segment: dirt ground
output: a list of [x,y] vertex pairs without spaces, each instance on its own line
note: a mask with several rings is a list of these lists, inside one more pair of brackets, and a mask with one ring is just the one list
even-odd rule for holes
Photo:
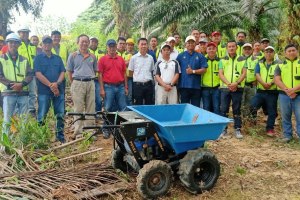
[[[244,200],[261,199],[300,200],[300,144],[294,141],[289,144],[282,144],[276,140],[280,137],[279,133],[276,138],[271,138],[265,135],[264,127],[261,125],[242,130],[245,134],[244,140],[238,140],[233,137],[217,141],[207,142],[207,146],[215,153],[221,165],[221,174],[215,187],[210,191],[203,194],[193,195],[186,191],[181,185],[178,179],[174,180],[173,185],[168,194],[160,198],[163,200],[184,200],[213,199]],[[100,162],[109,162],[112,148],[112,139],[104,140],[100,134],[97,141],[92,145],[96,148],[100,147],[105,148],[100,152],[101,157]],[[136,190],[123,192],[123,199],[140,199]],[[281,132],[279,126],[277,126],[277,132]],[[245,126],[250,127],[250,125]]]

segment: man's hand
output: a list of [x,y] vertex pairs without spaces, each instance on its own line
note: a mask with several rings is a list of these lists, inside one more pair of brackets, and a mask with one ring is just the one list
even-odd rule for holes
[[49,84],[50,90],[55,94],[53,95],[57,97],[58,95],[59,97],[60,92],[59,91],[58,86],[56,82],[51,83]]
[[186,73],[189,74],[193,74],[193,70],[189,65],[187,69],[186,68]]
[[10,87],[15,91],[20,92],[21,91],[23,86],[22,87],[22,83],[11,83]]
[[125,88],[125,95],[128,96],[128,88]]
[[233,92],[235,92],[237,89],[238,85],[239,84],[235,82],[233,83],[228,84],[229,90]]
[[268,90],[272,85],[271,83],[267,83],[263,84],[264,89]]
[[166,91],[168,92],[172,90],[172,86],[167,84],[166,85],[164,88],[165,90]]
[[[100,95],[104,100],[105,96],[105,92],[104,89],[100,89]],[[126,90],[125,91],[126,93]],[[128,90],[127,89],[127,91],[128,91]]]
[[297,96],[296,91],[296,89],[294,88],[287,88],[285,91],[288,96],[293,99]]

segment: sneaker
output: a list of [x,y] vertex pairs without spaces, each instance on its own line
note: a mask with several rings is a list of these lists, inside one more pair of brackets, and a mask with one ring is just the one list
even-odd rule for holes
[[266,134],[271,137],[274,137],[275,135],[275,131],[272,129],[268,130],[267,130]]
[[243,134],[242,136],[241,132],[239,128],[237,129],[235,129],[235,135],[237,139],[243,139]]
[[278,141],[281,143],[288,143],[292,140],[289,138],[284,137],[284,138],[279,139]]
[[228,135],[227,129],[224,129],[218,139],[225,139],[229,136]]

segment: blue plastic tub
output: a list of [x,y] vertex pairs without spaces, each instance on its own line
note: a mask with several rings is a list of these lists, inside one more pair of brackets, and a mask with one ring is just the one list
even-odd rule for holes
[[176,104],[172,105],[152,105],[132,106],[128,106],[128,108],[135,112],[136,112],[155,123],[159,136],[172,147],[176,154],[180,154],[189,150],[197,148],[203,145],[205,141],[210,140],[214,140],[218,139],[221,133],[230,121],[231,123],[232,120],[215,114],[194,106],[190,104]]

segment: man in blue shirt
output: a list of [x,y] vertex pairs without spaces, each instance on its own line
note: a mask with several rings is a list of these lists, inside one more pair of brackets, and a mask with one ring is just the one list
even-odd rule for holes
[[179,81],[179,88],[181,99],[181,103],[191,103],[192,105],[200,107],[201,91],[201,85],[200,87],[201,79],[201,74],[205,73],[208,66],[206,59],[202,54],[195,52],[196,40],[194,36],[188,36],[185,41],[187,50],[182,53],[178,55],[177,60],[181,68],[181,75]]
[[65,87],[64,80],[65,68],[62,59],[58,55],[52,54],[51,50],[53,45],[53,42],[50,36],[44,36],[42,40],[43,44],[42,47],[43,53],[37,56],[34,61],[34,68],[35,74],[37,78],[38,98],[38,115],[37,119],[40,125],[43,125],[46,116],[52,103],[54,109],[54,113],[56,117],[56,139],[62,143],[66,142],[65,141],[64,134],[64,122],[65,100]]

